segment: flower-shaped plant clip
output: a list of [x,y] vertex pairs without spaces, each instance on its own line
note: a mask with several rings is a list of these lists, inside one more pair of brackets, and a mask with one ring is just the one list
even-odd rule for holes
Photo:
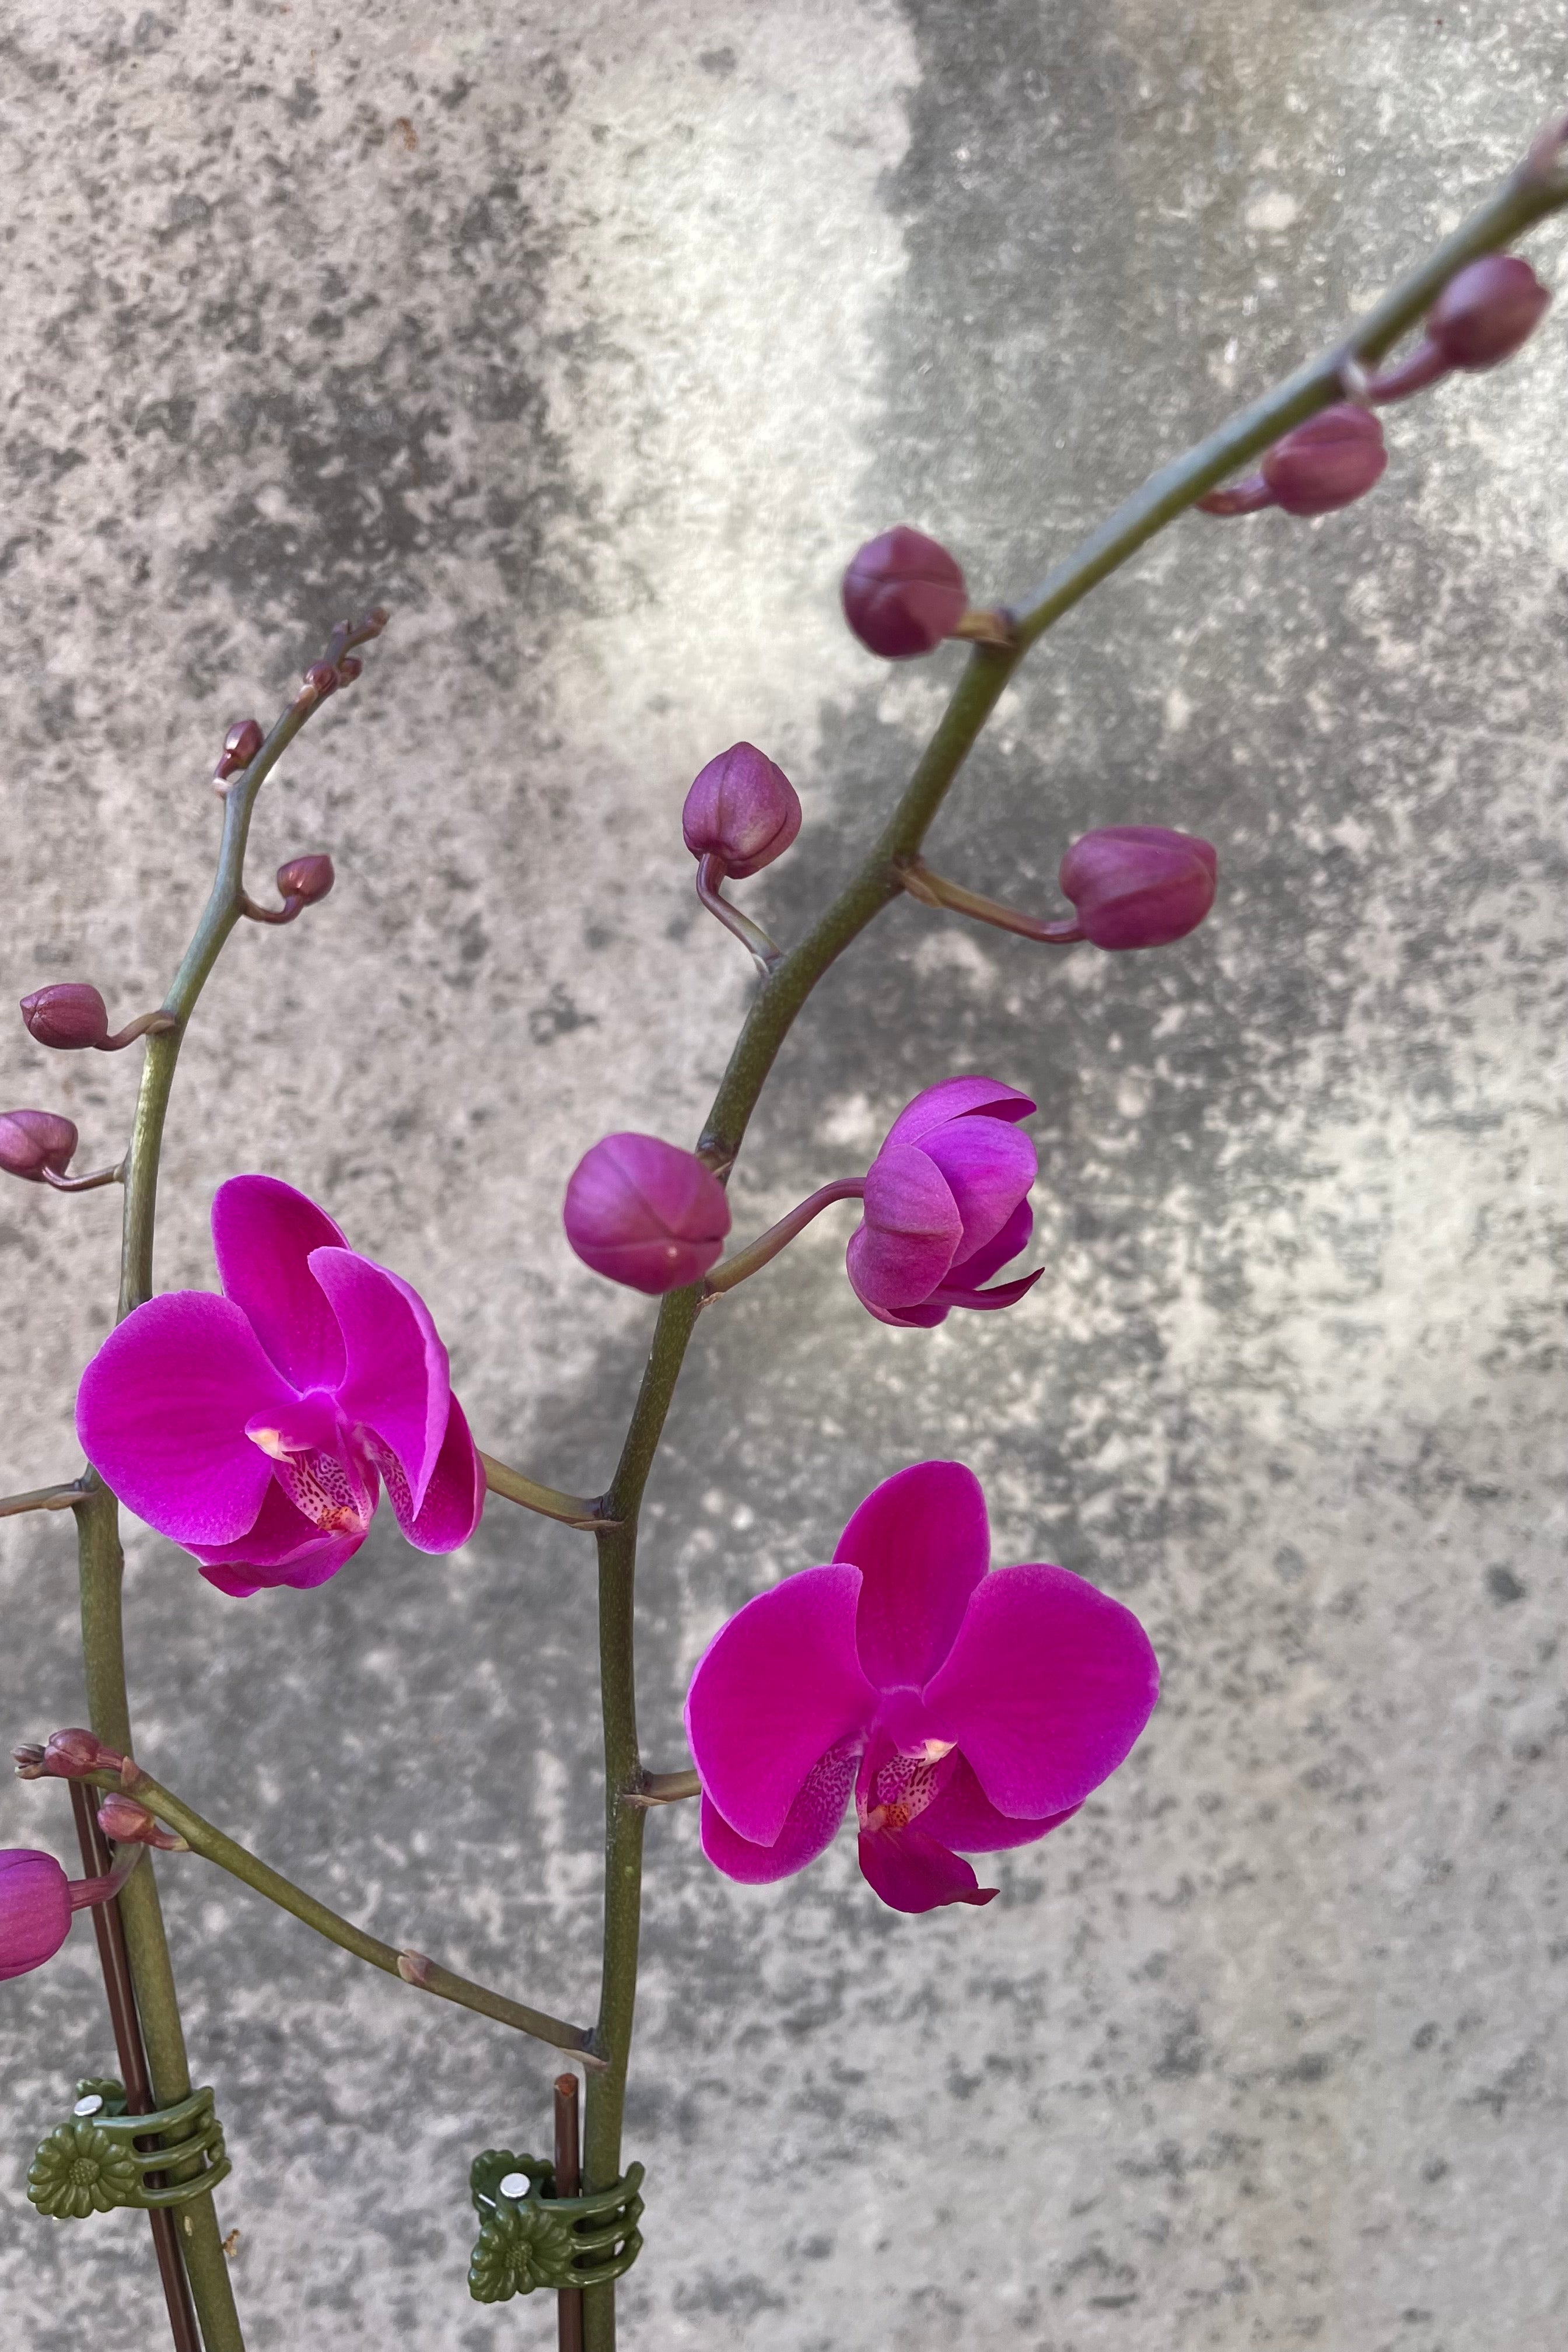
[[643,2242],[637,2225],[644,2209],[639,2190],[645,2169],[637,2163],[610,2189],[563,2199],[552,2196],[553,2169],[541,2159],[503,2150],[488,2150],[476,2158],[470,2171],[470,2195],[482,2223],[469,2267],[469,2292],[475,2301],[493,2304],[541,2289],[576,2290],[609,2284],[630,2268]]

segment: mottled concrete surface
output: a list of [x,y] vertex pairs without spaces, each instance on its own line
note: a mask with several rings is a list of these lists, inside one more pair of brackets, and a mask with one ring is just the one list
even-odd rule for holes
[[[940,855],[968,879],[1046,904],[1064,839],[1098,821],[1173,821],[1219,843],[1226,887],[1212,927],[1161,958],[1044,957],[905,905],[836,970],[785,1052],[735,1185],[742,1230],[860,1158],[908,1090],[977,1065],[1038,1092],[1044,1285],[1018,1314],[896,1334],[859,1313],[826,1230],[704,1324],[653,1487],[640,1618],[649,1754],[676,1762],[684,1675],[724,1612],[826,1549],[868,1485],[921,1453],[962,1452],[991,1490],[1000,1559],[1057,1558],[1132,1601],[1162,1650],[1167,1695],[1135,1759],[1058,1839],[1003,1860],[995,1906],[911,1922],[878,1908],[844,1844],[804,1879],[750,1892],[708,1872],[689,1809],[651,1824],[647,1955],[628,2144],[649,2166],[647,2252],[626,2290],[626,2342],[647,2352],[931,2352],[985,2342],[1044,2352],[1555,2352],[1568,2339],[1562,1794],[1563,789],[1568,653],[1567,313],[1511,368],[1397,413],[1386,485],[1342,519],[1181,527],[1042,647],[940,822]],[[205,887],[216,820],[205,779],[225,723],[276,699],[339,609],[384,595],[396,626],[264,799],[255,863],[330,845],[341,888],[297,929],[237,939],[188,1044],[169,1141],[160,1280],[207,1282],[206,1204],[226,1172],[262,1166],[304,1185],[426,1294],[484,1442],[563,1485],[599,1483],[627,1409],[650,1315],[574,1265],[556,1224],[566,1171],[607,1125],[693,1135],[750,984],[734,946],[698,918],[676,823],[685,781],[737,734],[762,740],[800,782],[807,828],[752,898],[794,935],[878,824],[960,656],[888,675],[845,638],[834,582],[857,541],[900,516],[949,538],[983,593],[1021,589],[1148,467],[1281,370],[1445,229],[1565,93],[1557,0],[369,0],[357,14],[240,0],[11,0],[0,41],[6,194],[1,766],[7,917],[0,993],[90,973],[128,1013],[160,993]],[[127,1605],[141,1748],[222,1821],[366,1923],[574,2011],[595,1998],[598,1809],[584,1545],[497,1507],[468,1553],[432,1564],[386,1530],[322,1593],[226,1601],[167,1544],[134,1537]],[[218,2084],[237,2168],[221,2200],[253,2351],[481,2352],[553,2341],[548,2308],[467,2302],[465,2167],[481,2146],[542,2138],[547,2055],[360,1970],[192,1861],[162,1871],[199,2077]],[[53,1969],[5,1988],[0,2338],[28,2352],[161,2340],[141,2221],[45,2225],[21,2197],[26,2147],[109,2048],[82,1929]],[[106,1325],[116,1203],[11,1189],[0,1207],[7,1488],[69,1473],[74,1377]],[[6,1739],[80,1716],[68,1530],[37,1518],[0,1528]],[[10,1031],[0,1093],[69,1109],[91,1160],[119,1149],[135,1059],[49,1057]],[[68,1847],[63,1801],[13,1790],[0,1835]]]

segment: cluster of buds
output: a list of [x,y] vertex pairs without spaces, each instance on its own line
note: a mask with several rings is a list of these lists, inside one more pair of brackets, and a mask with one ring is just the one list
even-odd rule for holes
[[141,1775],[132,1761],[100,1740],[95,1733],[85,1727],[67,1727],[50,1735],[47,1744],[26,1743],[12,1750],[17,1777],[31,1781],[47,1777],[79,1779],[101,1772],[116,1773],[125,1787],[133,1787]]
[[1552,299],[1527,262],[1517,257],[1492,253],[1464,268],[1448,282],[1424,322],[1422,343],[1405,362],[1355,386],[1357,398],[1331,405],[1286,436],[1266,454],[1256,474],[1198,500],[1200,511],[1228,517],[1274,506],[1300,518],[1332,512],[1355,501],[1373,488],[1385,470],[1388,454],[1373,407],[1406,398],[1456,372],[1482,372],[1516,354],[1536,328]]

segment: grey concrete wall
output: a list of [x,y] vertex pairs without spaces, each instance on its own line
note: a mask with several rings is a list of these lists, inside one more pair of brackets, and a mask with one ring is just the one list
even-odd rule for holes
[[[941,857],[972,881],[1045,904],[1064,840],[1095,822],[1166,820],[1219,844],[1226,890],[1212,926],[1164,957],[1053,959],[903,906],[832,973],[784,1054],[735,1184],[742,1231],[861,1157],[908,1091],[977,1066],[1039,1093],[1041,1287],[1018,1313],[904,1335],[861,1315],[826,1230],[703,1325],[652,1490],[640,1620],[649,1755],[676,1762],[685,1674],[726,1612],[824,1550],[868,1485],[921,1453],[961,1452],[989,1486],[1000,1559],[1056,1558],[1133,1602],[1163,1653],[1166,1697],[1135,1759],[1059,1838],[1002,1861],[995,1906],[911,1922],[878,1907],[844,1844],[800,1881],[746,1891],[706,1869],[689,1809],[656,1820],[628,2147],[649,2166],[647,2252],[628,2285],[626,2341],[649,2352],[930,2352],[974,2342],[1053,2352],[1554,2352],[1565,2341],[1561,1320],[1563,719],[1568,688],[1567,310],[1513,368],[1396,414],[1385,486],[1322,525],[1186,523],[1041,647],[939,824]],[[328,845],[339,892],[296,929],[236,940],[186,1049],[167,1153],[160,1280],[207,1283],[206,1206],[225,1174],[259,1166],[303,1185],[430,1299],[482,1441],[556,1482],[593,1488],[613,1458],[651,1315],[575,1265],[557,1225],[564,1174],[607,1126],[692,1136],[748,993],[744,958],[697,914],[676,819],[695,766],[740,734],[784,761],[808,810],[799,847],[752,896],[789,937],[873,833],[960,656],[889,674],[845,637],[835,578],[858,540],[901,517],[944,535],[984,594],[1020,590],[1150,467],[1269,380],[1454,222],[1565,93],[1555,0],[369,0],[355,13],[235,0],[11,0],[0,45],[7,207],[0,749],[6,993],[89,974],[129,1013],[158,996],[204,891],[216,824],[205,777],[228,719],[271,708],[338,611],[382,595],[396,625],[264,798],[255,863]],[[431,1563],[384,1528],[323,1592],[224,1601],[165,1543],[132,1538],[127,1616],[141,1748],[222,1822],[373,1927],[573,2011],[595,1998],[598,1808],[584,1545],[497,1507],[467,1553]],[[221,2201],[253,2348],[545,2347],[551,2311],[467,2302],[465,2167],[481,2146],[542,2139],[548,2056],[370,1976],[192,1861],[162,1871],[199,2076],[218,2084],[237,2169]],[[109,2051],[88,1938],[1,1997],[0,2337],[30,2352],[161,2336],[141,2221],[44,2224],[20,2193],[27,2146]],[[69,1474],[74,1378],[107,1322],[118,1204],[9,1188],[0,1208],[5,1488]],[[6,1738],[80,1717],[68,1530],[38,1518],[0,1528]],[[9,1031],[0,1094],[68,1109],[95,1160],[124,1135],[135,1059],[48,1057]],[[58,1794],[0,1797],[0,1838],[69,1846]]]

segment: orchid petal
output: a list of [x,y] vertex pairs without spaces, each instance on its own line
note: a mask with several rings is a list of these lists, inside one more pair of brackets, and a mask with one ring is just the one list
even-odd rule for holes
[[856,1648],[855,1618],[862,1580],[858,1567],[837,1565],[805,1569],[752,1599],[720,1631],[696,1669],[684,1714],[690,1748],[705,1791],[732,1830],[752,1843],[770,1845],[778,1838],[809,1773],[828,1752],[859,1734],[875,1712],[876,1694],[861,1670]]
[[778,1837],[770,1844],[756,1844],[739,1836],[706,1794],[701,1801],[701,1843],[708,1860],[727,1875],[743,1884],[768,1884],[798,1872],[818,1857],[833,1841],[842,1822],[856,1769],[856,1754],[853,1746],[833,1750],[819,1760],[807,1774],[789,1811]]
[[1158,1695],[1158,1666],[1147,1637],[1133,1612],[1084,1580],[1053,1565],[1012,1567],[987,1576],[975,1587],[952,1651],[923,1693],[928,1732],[961,1747],[985,1796],[1002,1813],[1022,1819],[1043,1819],[1075,1807],[1124,1759],[1144,1727]]
[[963,1853],[986,1853],[1014,1848],[1036,1842],[1075,1816],[1077,1806],[1037,1820],[1013,1818],[998,1811],[988,1801],[962,1753],[955,1751],[936,1795],[920,1817],[920,1826],[944,1845]]
[[942,1305],[944,1309],[958,1307],[972,1311],[994,1311],[1014,1306],[1031,1290],[1040,1279],[1045,1269],[1041,1268],[1007,1283],[993,1286],[987,1289],[966,1289],[944,1283],[933,1296],[932,1303]]
[[924,1151],[896,1145],[884,1147],[867,1174],[863,1222],[851,1237],[847,1252],[848,1277],[863,1303],[876,1309],[897,1309],[922,1303],[948,1271],[963,1236],[963,1220],[945,1178]]
[[862,1670],[879,1689],[925,1685],[951,1650],[973,1590],[987,1570],[990,1535],[984,1495],[974,1474],[956,1462],[933,1461],[916,1464],[881,1483],[858,1507],[836,1547],[835,1560],[858,1566],[863,1577],[857,1617],[857,1641]]
[[926,1304],[901,1309],[884,1309],[874,1307],[862,1297],[861,1302],[878,1319],[893,1328],[932,1328],[945,1322],[953,1304],[959,1302],[950,1297],[943,1299],[943,1289],[940,1286]]
[[[242,1538],[223,1546],[191,1546],[206,1580],[231,1597],[248,1597],[260,1589],[287,1585],[303,1589],[321,1583],[336,1572],[362,1546],[368,1525],[345,1532],[322,1530],[301,1513],[275,1478],[269,1486],[254,1526]],[[374,1510],[375,1494],[373,1473],[371,1482],[371,1504]]]
[[349,1422],[363,1423],[396,1455],[409,1484],[415,1515],[421,1507],[447,1429],[450,1391],[447,1356],[423,1300],[403,1279],[347,1248],[322,1248],[312,1252],[309,1266],[331,1304],[342,1333],[347,1366],[337,1391],[339,1406]]
[[335,1389],[342,1377],[345,1357],[336,1318],[308,1262],[316,1248],[347,1245],[334,1221],[301,1192],[272,1177],[253,1173],[234,1178],[220,1186],[213,1202],[211,1229],[223,1294],[244,1312],[279,1370],[299,1390]]
[[941,1082],[922,1090],[894,1120],[885,1142],[913,1145],[948,1121],[976,1113],[1006,1121],[1018,1121],[1035,1112],[1036,1102],[1017,1090],[983,1076],[963,1076]]
[[447,1432],[419,1511],[413,1512],[408,1487],[399,1465],[387,1451],[378,1460],[402,1533],[416,1548],[429,1554],[448,1554],[459,1549],[472,1535],[484,1510],[485,1475],[464,1414],[456,1396],[450,1396]]
[[204,1292],[166,1294],[135,1309],[108,1338],[83,1374],[77,1402],[77,1432],[88,1458],[130,1509],[158,1531],[182,1543],[226,1543],[243,1535],[255,1520],[272,1478],[269,1458],[246,1433],[247,1423],[286,1412],[297,1402],[237,1305]]
[[858,1843],[859,1866],[872,1889],[889,1908],[916,1916],[956,1903],[982,1906],[993,1900],[998,1889],[980,1889],[973,1868],[918,1826],[910,1825],[896,1831],[861,1831]]
[[1037,1175],[1037,1154],[1033,1140],[1016,1127],[993,1118],[973,1115],[944,1126],[923,1139],[920,1148],[940,1169],[956,1202],[963,1223],[963,1234],[955,1259],[980,1252],[1004,1230]]
[[973,1291],[1024,1250],[1033,1237],[1034,1212],[1027,1199],[1020,1200],[1002,1228],[988,1243],[953,1262],[941,1286],[943,1290]]

